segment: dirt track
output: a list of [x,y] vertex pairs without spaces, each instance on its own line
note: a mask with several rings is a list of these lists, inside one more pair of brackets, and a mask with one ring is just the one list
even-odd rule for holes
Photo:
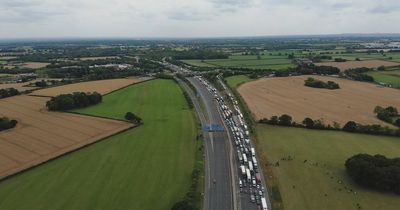
[[320,66],[331,66],[339,68],[342,71],[344,71],[348,69],[364,67],[371,68],[377,68],[381,66],[390,67],[395,66],[399,66],[400,64],[395,62],[380,60],[365,60],[361,61],[356,61],[336,62],[329,62],[315,63],[315,65]]
[[375,106],[395,106],[400,109],[400,91],[395,89],[379,87],[373,84],[329,77],[313,76],[312,77],[325,81],[329,80],[337,82],[342,89],[335,90],[319,89],[304,86],[304,80],[310,76],[300,76],[296,77],[266,78],[244,84],[237,89],[240,93],[257,119],[268,117],[269,118],[274,115],[289,114],[298,122],[302,122],[305,117],[310,117],[314,119],[323,119],[325,123],[339,122],[342,126],[347,122],[351,120],[365,124],[374,124],[389,125],[376,118],[373,112]]
[[76,92],[93,92],[95,91],[103,95],[113,91],[121,88],[144,80],[141,78],[127,78],[125,79],[118,79],[102,80],[85,82],[66,85],[34,91],[31,95],[48,96],[55,96],[60,94],[64,94]]
[[16,128],[0,132],[0,178],[10,175],[65,153],[71,151],[120,131],[127,129],[134,125],[121,121],[99,118],[67,113],[51,112],[46,111],[44,105],[48,98],[28,96],[25,95],[12,97],[0,100],[0,105],[1,115],[9,117],[18,120],[18,124]]

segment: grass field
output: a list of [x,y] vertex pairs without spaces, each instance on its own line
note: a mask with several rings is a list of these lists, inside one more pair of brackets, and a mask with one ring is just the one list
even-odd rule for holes
[[0,65],[6,64],[8,62],[1,60],[0,61]]
[[376,82],[379,82],[383,83],[388,84],[395,88],[400,88],[400,69],[396,69],[398,70],[384,71],[373,71],[366,73],[369,75],[373,77]]
[[251,81],[251,80],[248,76],[244,75],[238,75],[236,76],[232,76],[225,78],[227,83],[231,88],[235,88],[244,83]]
[[[355,154],[361,153],[376,154],[381,154],[391,157],[399,157],[400,151],[400,138],[356,134],[352,134],[338,131],[319,131],[296,128],[276,127],[265,125],[257,125],[256,130],[258,142],[258,147],[271,163],[275,163],[279,160],[279,167],[273,167],[274,174],[278,177],[280,191],[283,201],[286,210],[336,210],[340,209],[353,210],[357,210],[357,203],[361,204],[361,209],[366,210],[398,210],[400,205],[400,197],[394,194],[377,192],[360,187],[351,181],[345,172],[344,162],[348,158]],[[282,160],[283,157],[287,159],[290,155],[294,160]]]
[[193,113],[189,110],[180,88],[171,80],[153,80],[128,87],[105,96],[101,104],[77,111],[82,113],[121,119],[127,111],[132,111],[144,119],[144,125],[117,135],[76,152],[9,179],[0,182],[0,209],[103,209],[170,209],[173,203],[183,198],[189,187],[191,180],[190,176],[194,166],[196,142],[196,125]]
[[280,54],[281,55],[275,54],[270,55],[266,54],[261,56],[259,60],[256,55],[233,55],[226,59],[213,59],[201,61],[202,60],[181,60],[184,62],[191,65],[205,67],[239,67],[255,69],[265,69],[284,70],[296,66],[290,62],[292,61],[286,57],[288,55]]

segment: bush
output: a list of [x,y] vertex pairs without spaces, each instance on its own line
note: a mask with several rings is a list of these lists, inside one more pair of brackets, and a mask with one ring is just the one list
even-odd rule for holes
[[47,108],[51,111],[70,110],[70,109],[87,107],[88,106],[97,104],[101,102],[102,98],[101,94],[97,93],[98,92],[88,93],[80,92],[76,92],[72,94],[62,94],[51,98],[51,100],[46,103]]
[[366,154],[359,154],[350,158],[345,162],[346,170],[349,176],[357,183],[366,187],[379,190],[395,192],[395,193],[400,194],[400,158],[389,159],[381,155],[377,155],[373,156]]
[[3,89],[0,89],[0,99],[3,98],[11,97],[12,96],[19,95],[20,93],[17,89],[13,88],[7,88]]
[[340,88],[338,84],[332,81],[324,82],[320,80],[318,80],[310,77],[306,80],[304,85],[310,87],[318,88],[333,89],[338,89]]
[[131,121],[135,123],[140,124],[142,123],[142,119],[133,113],[131,112],[127,112],[125,115],[125,119]]
[[17,122],[16,120],[11,120],[6,117],[1,117],[0,120],[0,131],[13,128],[16,126]]
[[354,121],[350,121],[346,123],[342,129],[345,131],[350,132],[355,132],[357,129],[357,123],[354,122]]

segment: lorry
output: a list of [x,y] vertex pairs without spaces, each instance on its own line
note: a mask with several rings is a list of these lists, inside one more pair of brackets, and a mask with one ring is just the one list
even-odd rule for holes
[[261,199],[262,209],[264,210],[268,210],[268,209],[265,197],[262,197]]
[[241,172],[242,176],[246,176],[246,172],[245,167],[246,166],[242,165],[239,167],[241,168]]
[[255,173],[257,174],[255,175],[257,183],[261,183],[261,177],[259,173]]
[[251,182],[251,174],[249,169],[246,169],[247,180],[250,184]]

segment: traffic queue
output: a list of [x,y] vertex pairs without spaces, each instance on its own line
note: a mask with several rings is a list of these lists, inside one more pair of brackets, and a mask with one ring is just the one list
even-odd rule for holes
[[[211,93],[218,104],[219,110],[231,134],[233,143],[236,147],[238,161],[239,181],[238,185],[241,193],[246,193],[250,194],[250,201],[257,204],[259,208],[264,210],[268,209],[265,197],[265,190],[262,185],[260,172],[255,150],[250,141],[250,134],[248,126],[246,124],[243,114],[240,109],[237,101],[232,94],[228,93],[226,98],[231,102],[228,106],[225,100],[211,84],[201,77],[197,77],[206,87],[209,92]],[[223,85],[225,89],[227,88]]]

